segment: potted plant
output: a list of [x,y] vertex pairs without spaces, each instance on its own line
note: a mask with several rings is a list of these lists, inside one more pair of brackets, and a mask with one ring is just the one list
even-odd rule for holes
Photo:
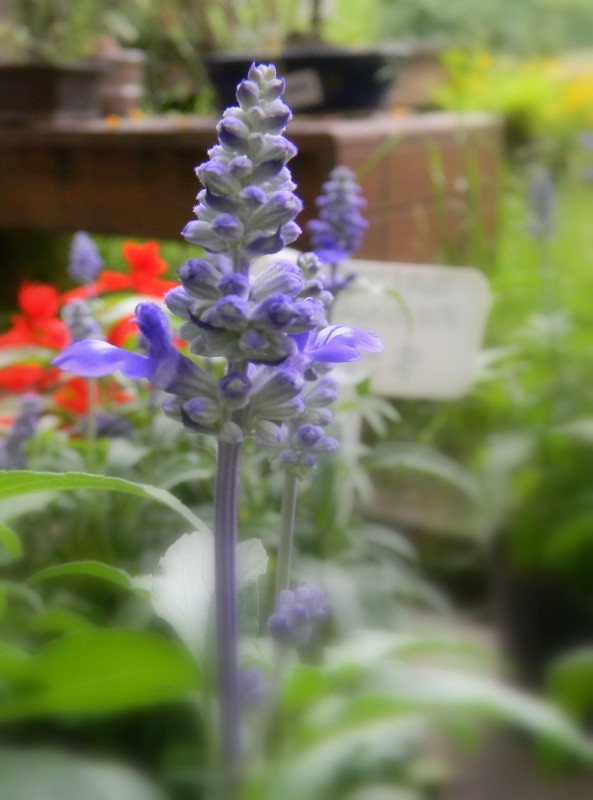
[[383,48],[370,46],[355,48],[330,44],[324,33],[327,12],[320,0],[310,0],[303,10],[299,4],[284,3],[279,0],[263,5],[254,0],[238,5],[228,0],[190,4],[181,0],[166,3],[167,14],[176,20],[178,29],[196,32],[197,38],[192,39],[191,48],[199,53],[214,91],[217,107],[223,108],[234,103],[236,87],[254,60],[277,64],[286,81],[286,96],[293,110],[311,113],[322,112],[363,111],[379,107],[387,101],[394,79],[399,56]]
[[0,65],[0,118],[4,123],[67,118],[81,119],[98,116],[101,112],[101,96],[104,67],[100,62],[90,58],[95,40],[103,21],[103,6],[94,0],[84,0],[75,4],[59,0],[12,0],[9,7],[9,17],[0,27],[0,37],[4,58]]

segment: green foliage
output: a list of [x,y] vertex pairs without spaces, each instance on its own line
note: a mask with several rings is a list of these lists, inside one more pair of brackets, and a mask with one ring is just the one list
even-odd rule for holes
[[383,0],[381,7],[382,36],[402,39],[434,39],[467,49],[478,47],[527,55],[555,52],[564,49],[588,46],[587,33],[593,23],[593,10],[588,0],[523,0],[519,3],[512,0],[483,0],[478,4],[468,0],[450,0],[446,4],[435,0],[420,0],[414,3],[403,3],[396,0]]

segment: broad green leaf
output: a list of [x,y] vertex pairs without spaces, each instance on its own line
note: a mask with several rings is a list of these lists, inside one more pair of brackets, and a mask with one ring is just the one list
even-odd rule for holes
[[365,466],[372,470],[385,469],[408,470],[428,474],[454,486],[473,498],[477,497],[478,493],[477,486],[473,478],[457,463],[443,454],[429,447],[411,443],[390,442],[376,446],[364,460]]
[[146,779],[134,770],[118,765],[83,758],[58,751],[2,748],[0,752],[0,773],[2,777],[0,788],[0,799],[5,800],[68,800],[113,800],[164,800],[164,794]]
[[31,716],[81,714],[100,714],[180,700],[189,692],[196,690],[199,682],[195,664],[179,645],[153,633],[132,630],[110,629],[106,630],[76,631],[51,642],[37,655],[30,660],[24,672],[27,682],[24,691],[14,693],[0,705],[0,721],[14,720]]
[[[195,656],[199,657],[204,653],[211,618],[215,587],[214,574],[214,539],[211,533],[197,532],[185,534],[171,546],[160,560],[151,582],[151,601],[156,614],[168,622]],[[252,539],[239,544],[237,551],[237,588],[244,615],[247,609],[250,615],[257,615],[257,602],[252,587],[259,577],[266,572],[268,558],[260,540]]]
[[39,492],[61,490],[72,491],[82,489],[88,489],[120,492],[156,501],[172,509],[185,519],[197,530],[209,531],[204,522],[173,495],[161,488],[133,482],[118,478],[81,473],[51,473],[28,471],[11,471],[9,472],[0,472],[0,498]]
[[373,673],[369,686],[369,694],[384,700],[388,696],[393,703],[411,711],[422,711],[442,716],[443,711],[452,714],[470,713],[478,718],[491,719],[512,723],[588,761],[593,761],[593,746],[565,716],[552,706],[505,685],[501,681],[464,671],[434,667],[411,663],[398,662]]
[[336,789],[336,783],[348,772],[365,769],[383,763],[393,767],[398,761],[403,764],[408,759],[411,747],[418,747],[426,730],[426,720],[408,717],[358,723],[350,727],[342,725],[292,757],[279,764],[271,780],[265,800],[304,800],[326,800]]
[[80,630],[89,630],[93,629],[97,626],[91,622],[88,617],[71,609],[61,607],[53,606],[27,620],[26,625],[28,631],[35,632],[57,634],[62,634]]
[[52,579],[70,576],[90,576],[109,582],[137,593],[143,596],[147,595],[146,590],[139,587],[134,578],[123,569],[114,567],[103,562],[87,560],[83,561],[70,562],[48,567],[34,574],[27,579],[27,585],[34,585]]
[[10,527],[6,524],[0,521],[0,565],[12,562],[19,559],[22,555],[22,547],[20,539],[17,533]]

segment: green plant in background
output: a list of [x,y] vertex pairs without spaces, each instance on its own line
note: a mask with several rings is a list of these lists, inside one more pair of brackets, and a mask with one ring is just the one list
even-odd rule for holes
[[558,52],[563,49],[586,48],[591,44],[587,34],[593,23],[593,11],[587,0],[525,0],[519,3],[509,0],[485,0],[478,5],[468,0],[451,0],[447,4],[435,0],[420,0],[414,3],[403,3],[396,0],[383,0],[380,6],[382,36],[411,40],[437,40],[447,46],[473,50],[477,47],[527,57]]
[[444,108],[454,111],[488,111],[500,114],[503,119],[508,150],[511,155],[535,157],[555,171],[566,166],[568,156],[576,144],[578,136],[592,123],[591,102],[593,95],[593,82],[590,69],[575,77],[562,62],[539,60],[523,61],[472,51],[454,50],[442,56],[449,75],[448,83],[437,91],[436,100]]
[[10,0],[8,21],[0,27],[0,42],[3,46],[3,58],[33,61],[65,61],[89,57],[94,54],[98,37],[111,32],[110,15],[119,5],[111,0],[102,3],[97,0],[78,0],[74,2],[67,0]]

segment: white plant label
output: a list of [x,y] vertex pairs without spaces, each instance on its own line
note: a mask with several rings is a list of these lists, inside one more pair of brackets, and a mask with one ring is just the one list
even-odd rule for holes
[[373,391],[386,397],[443,400],[460,398],[471,389],[492,301],[489,285],[484,275],[475,268],[394,263],[358,260],[349,260],[340,265],[341,274],[355,273],[357,278],[352,289],[339,296],[334,308],[332,322],[375,331],[383,340],[384,352],[379,354],[364,354],[360,367],[371,377]]
[[322,105],[324,98],[324,90],[318,73],[313,69],[303,69],[288,73],[285,77],[285,89],[283,99],[290,107],[296,110],[305,107]]

